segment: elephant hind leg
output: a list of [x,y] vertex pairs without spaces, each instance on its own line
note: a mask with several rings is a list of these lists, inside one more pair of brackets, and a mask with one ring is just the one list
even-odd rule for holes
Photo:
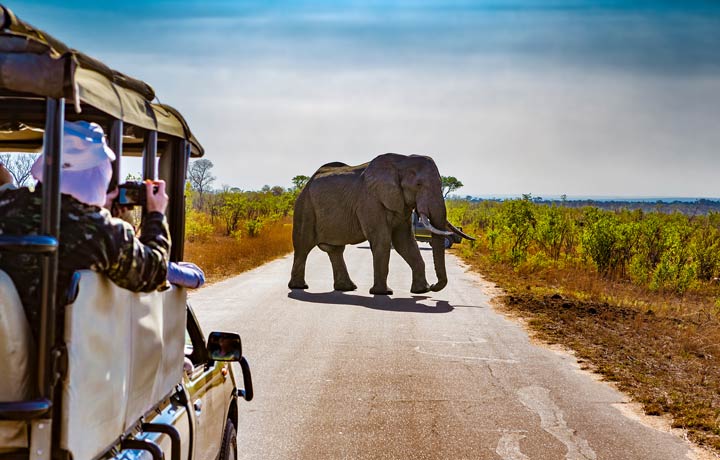
[[305,280],[305,269],[307,257],[311,249],[300,249],[296,248],[294,254],[294,259],[291,274],[291,278],[287,286],[291,289],[307,289],[308,286]]
[[315,232],[315,214],[309,202],[307,193],[303,191],[298,198],[295,205],[295,210],[293,220],[293,232],[292,236],[294,251],[294,258],[291,273],[291,278],[288,284],[289,289],[307,289],[308,286],[305,280],[305,269],[307,257],[311,250],[315,247],[317,242]]
[[330,245],[322,243],[317,246],[328,254],[333,268],[334,285],[334,289],[340,291],[352,291],[358,288],[357,287],[350,278],[343,256],[345,246]]

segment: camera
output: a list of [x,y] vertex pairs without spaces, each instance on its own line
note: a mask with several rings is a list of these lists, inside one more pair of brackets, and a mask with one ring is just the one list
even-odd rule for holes
[[[146,187],[144,182],[134,181],[128,181],[118,186],[117,204],[124,206],[145,206],[147,201]],[[155,185],[153,187],[153,194],[157,192],[159,186]]]

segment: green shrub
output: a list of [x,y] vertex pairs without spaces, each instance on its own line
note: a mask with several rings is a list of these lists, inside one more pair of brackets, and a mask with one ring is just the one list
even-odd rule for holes
[[247,233],[249,237],[258,237],[263,226],[263,222],[258,218],[254,219],[250,219],[245,222],[245,226]]
[[536,224],[536,220],[534,210],[535,205],[532,203],[530,195],[526,195],[521,199],[508,201],[503,204],[503,221],[507,235],[510,241],[510,259],[513,264],[517,264],[527,259],[529,247],[533,239]]
[[596,270],[601,276],[626,280],[652,290],[670,291],[680,294],[714,280],[720,273],[720,213],[712,212],[705,216],[690,217],[680,213],[667,214],[657,211],[650,212],[621,210],[608,212],[594,207],[574,208],[535,202],[529,194],[515,200],[470,202],[463,200],[448,200],[448,217],[455,224],[462,224],[467,232],[477,237],[477,243],[466,242],[461,246],[463,255],[480,254],[495,263],[507,263],[525,273],[569,266]]
[[208,240],[212,235],[214,230],[213,226],[210,222],[209,217],[205,214],[189,208],[186,213],[185,238],[191,242],[203,242]]

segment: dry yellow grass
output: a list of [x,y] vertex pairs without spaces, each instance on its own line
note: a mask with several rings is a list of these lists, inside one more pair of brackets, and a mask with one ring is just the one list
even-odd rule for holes
[[244,236],[239,239],[232,237],[215,235],[202,242],[186,242],[185,251],[185,260],[195,263],[204,270],[208,282],[215,282],[256,267],[292,251],[292,226],[289,219],[265,225],[258,237],[250,237]]

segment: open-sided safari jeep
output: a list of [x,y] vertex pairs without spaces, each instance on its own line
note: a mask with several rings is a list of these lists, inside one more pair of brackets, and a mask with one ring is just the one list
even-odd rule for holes
[[[14,251],[42,257],[42,298],[40,330],[35,344],[16,289],[8,273],[0,271],[0,459],[67,459],[84,460],[110,458],[195,459],[236,458],[236,433],[239,397],[253,398],[249,367],[242,355],[239,335],[230,333],[211,333],[207,345],[194,314],[186,304],[186,289],[175,286],[162,292],[135,293],[119,288],[103,276],[88,270],[76,274],[76,286],[56,297],[59,230],[59,175],[64,120],[85,120],[99,123],[108,135],[108,143],[117,155],[113,173],[117,176],[122,155],[142,156],[144,179],[162,178],[167,182],[169,198],[168,219],[172,241],[171,261],[183,258],[184,222],[184,186],[189,157],[200,157],[204,151],[177,110],[155,102],[151,86],[121,74],[17,19],[9,10],[0,5],[0,152],[41,152],[45,156],[42,193],[43,205],[39,235],[0,235],[0,251]],[[244,390],[238,389],[230,361],[240,362]]]

